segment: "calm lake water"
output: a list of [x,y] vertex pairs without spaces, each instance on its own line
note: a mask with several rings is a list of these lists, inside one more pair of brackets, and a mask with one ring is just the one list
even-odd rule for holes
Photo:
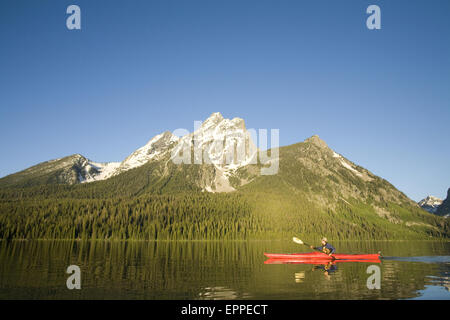
[[[379,265],[381,272],[381,289],[367,289],[367,268],[375,263],[362,263],[356,262],[336,263],[329,274],[324,272],[324,266],[305,264],[265,264],[264,252],[280,253],[309,252],[306,248],[289,241],[245,241],[172,242],[46,241],[0,241],[0,299],[412,299],[450,299],[450,242],[417,241],[355,242],[333,242],[340,253],[376,253],[380,250],[385,258]],[[68,290],[66,286],[68,265],[78,265],[81,270],[81,290]]]

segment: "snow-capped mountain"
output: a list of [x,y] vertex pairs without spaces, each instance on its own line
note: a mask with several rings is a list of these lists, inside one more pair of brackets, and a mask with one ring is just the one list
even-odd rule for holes
[[234,190],[229,181],[229,177],[238,169],[251,163],[256,163],[257,150],[250,133],[246,130],[244,120],[240,118],[226,119],[219,113],[214,113],[203,122],[195,131],[180,138],[168,131],[159,134],[154,137],[146,144],[132,153],[121,162],[108,162],[102,163],[93,161],[79,154],[45,162],[2,179],[4,184],[28,183],[31,178],[32,184],[61,183],[71,184],[91,182],[105,180],[124,172],[144,165],[150,161],[157,161],[161,159],[171,159],[175,162],[180,153],[188,156],[183,163],[204,164],[214,166],[214,171],[208,181],[202,181],[204,191],[230,191]]
[[[154,137],[146,144],[132,153],[121,162],[98,163],[78,154],[64,158],[46,162],[1,179],[4,185],[30,184],[64,183],[69,184],[84,183],[105,180],[125,172],[142,166],[150,162],[158,163],[158,170],[150,173],[155,176],[160,177],[171,174],[175,168],[172,164],[194,164],[191,169],[195,171],[185,177],[204,191],[211,192],[229,192],[252,181],[256,177],[260,175],[259,169],[252,165],[268,165],[261,158],[257,161],[258,149],[255,144],[256,138],[256,133],[246,129],[244,120],[240,118],[225,119],[220,113],[216,112],[203,122],[195,123],[193,132],[184,131],[183,135],[179,137],[168,131],[159,134]],[[331,149],[327,145],[319,136],[315,135],[304,141],[305,145],[303,152],[309,156],[295,158],[312,171],[333,173],[329,169],[338,170],[342,168],[358,179],[367,182],[374,180],[374,176]],[[311,151],[309,145],[315,146]]]
[[437,211],[440,205],[442,204],[443,200],[436,197],[429,195],[431,196],[428,196],[424,199],[418,202],[418,205],[428,212],[435,214]]
[[[214,182],[215,186],[206,185],[204,190],[209,191],[216,188],[225,191],[234,190],[229,183],[228,178],[235,170],[250,163],[255,162],[257,149],[252,140],[250,133],[246,130],[244,120],[239,118],[226,119],[219,113],[213,113],[197,130],[180,138],[168,131],[155,136],[145,145],[134,152],[120,163],[106,163],[100,164],[88,160],[85,164],[85,178],[79,182],[89,182],[107,179],[121,173],[141,166],[152,160],[158,160],[170,154],[172,161],[181,154],[188,156],[183,163],[190,164],[192,160],[194,164],[213,164],[216,170]],[[193,157],[182,151],[192,152]]]

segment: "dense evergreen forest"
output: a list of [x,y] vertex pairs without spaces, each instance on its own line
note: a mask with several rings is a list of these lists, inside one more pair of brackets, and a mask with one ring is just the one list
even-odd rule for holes
[[[174,195],[147,195],[131,198],[89,199],[20,199],[0,201],[0,239],[108,239],[159,240],[232,239],[272,239],[289,238],[298,234],[311,239],[326,235],[333,239],[411,239],[435,237],[446,237],[450,231],[447,221],[430,216],[426,223],[430,228],[425,228],[421,225],[413,223],[407,228],[376,216],[370,206],[362,204],[351,206],[343,204],[332,210],[320,210],[308,201],[287,199],[284,195],[268,194],[249,195],[238,193],[224,194],[202,193],[185,193]],[[390,210],[398,213],[399,217],[410,217],[411,213],[402,211],[401,206]],[[416,215],[423,215],[418,211]]]
[[259,230],[258,221],[251,216],[249,207],[238,197],[224,195],[214,196],[206,194],[198,196],[185,194],[177,196],[167,195],[157,195],[128,199],[84,200],[65,199],[61,200],[47,200],[1,201],[0,209],[3,213],[0,217],[0,237],[8,239],[14,238],[33,239],[127,239],[145,240],[166,239],[205,239],[246,237],[248,232]]

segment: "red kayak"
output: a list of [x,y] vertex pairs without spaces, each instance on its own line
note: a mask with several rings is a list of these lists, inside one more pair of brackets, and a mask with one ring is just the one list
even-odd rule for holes
[[[271,259],[281,259],[286,260],[293,259],[301,261],[314,260],[324,260],[329,261],[333,260],[333,258],[323,253],[319,252],[314,252],[310,253],[302,253],[282,254],[278,254],[264,253],[264,255]],[[337,260],[359,260],[357,261],[366,260],[379,260],[381,254],[333,254],[333,257]]]
[[303,259],[299,258],[299,259],[294,258],[286,259],[274,259],[270,258],[263,263],[268,264],[311,264],[318,265],[322,264],[325,265],[331,263],[331,264],[340,263],[351,262],[374,263],[380,263],[382,262],[378,259],[357,259],[335,260],[315,258]]

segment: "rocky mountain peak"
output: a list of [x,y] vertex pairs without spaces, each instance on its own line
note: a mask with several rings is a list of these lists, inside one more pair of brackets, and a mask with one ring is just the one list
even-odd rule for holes
[[82,155],[77,153],[75,154],[74,154],[68,157],[71,159],[76,160],[81,160],[79,159],[85,160],[86,158]]
[[236,117],[231,120],[231,121],[236,127],[244,130],[246,129],[245,124],[245,123],[244,119]]
[[181,138],[172,151],[172,159],[180,159],[180,155],[185,153],[185,150],[194,150],[193,157],[194,164],[206,164],[213,165],[214,169],[214,175],[213,180],[208,182],[203,186],[205,191],[233,191],[228,178],[239,168],[254,162],[256,159],[257,148],[253,141],[250,133],[246,130],[244,120],[240,118],[226,119],[220,113],[216,112],[206,119],[198,129],[191,133]]
[[316,145],[318,147],[323,149],[328,148],[328,147],[327,143],[323,140],[317,135],[313,135],[313,136],[305,140],[304,142],[307,142]]
[[221,113],[219,112],[214,112],[216,113],[212,113],[209,118],[208,118],[202,123],[202,127],[205,128],[213,127],[217,125],[224,120],[224,119]]
[[443,200],[436,197],[429,195],[431,196],[428,196],[424,199],[418,202],[418,205],[421,207],[425,210],[431,213],[436,213],[440,205],[442,204]]

